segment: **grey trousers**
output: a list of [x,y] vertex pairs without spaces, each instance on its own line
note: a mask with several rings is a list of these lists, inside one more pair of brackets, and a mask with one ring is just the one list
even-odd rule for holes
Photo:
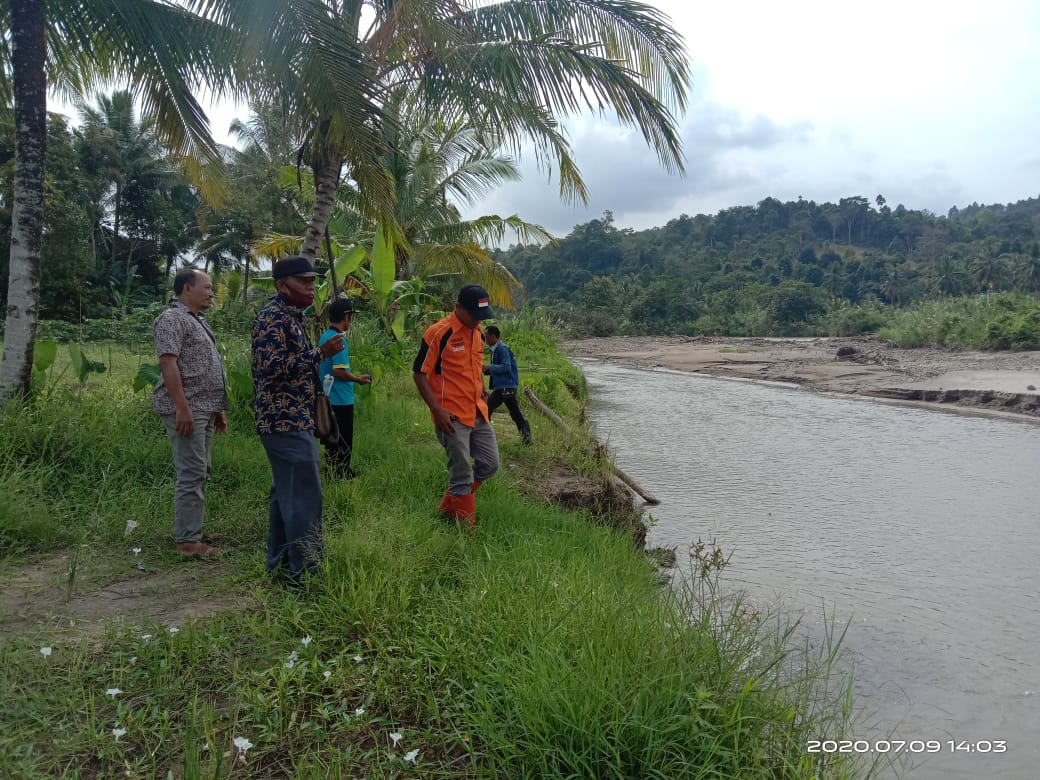
[[268,571],[275,571],[284,564],[288,581],[299,584],[305,573],[316,574],[320,566],[324,552],[322,517],[323,499],[319,467],[318,441],[310,430],[260,434],[272,469],[273,482],[269,498],[269,522],[266,563]]
[[216,413],[200,413],[194,415],[194,428],[192,436],[184,437],[177,433],[175,415],[160,415],[170,441],[176,473],[174,523],[174,538],[177,543],[200,541],[205,512],[206,485],[211,466],[211,443],[215,428]]
[[453,419],[454,434],[446,434],[438,430],[436,435],[448,454],[449,492],[453,495],[469,495],[473,481],[484,481],[494,476],[499,468],[499,452],[493,427],[478,415],[475,426],[471,428]]

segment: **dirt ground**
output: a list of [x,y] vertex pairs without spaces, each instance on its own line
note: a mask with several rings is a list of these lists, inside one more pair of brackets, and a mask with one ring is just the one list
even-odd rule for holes
[[1040,419],[1040,352],[957,352],[934,349],[902,349],[872,337],[791,339],[699,337],[672,336],[668,337],[616,337],[587,339],[564,344],[565,351],[573,357],[590,357],[638,367],[672,369],[719,377],[790,383],[819,391],[847,393],[916,403],[948,409],[1009,413]]
[[85,641],[100,638],[109,624],[182,626],[189,621],[240,605],[243,598],[222,587],[232,572],[223,561],[178,561],[166,567],[137,569],[127,556],[114,557],[90,553],[74,556],[70,551],[64,551],[0,569],[0,641],[18,635],[36,636],[58,644]]

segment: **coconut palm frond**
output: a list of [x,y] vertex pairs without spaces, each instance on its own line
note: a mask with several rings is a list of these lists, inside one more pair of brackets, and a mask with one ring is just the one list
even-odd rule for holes
[[279,258],[287,255],[298,254],[303,242],[302,236],[293,236],[276,233],[270,233],[251,243],[250,248],[253,253],[259,257]]

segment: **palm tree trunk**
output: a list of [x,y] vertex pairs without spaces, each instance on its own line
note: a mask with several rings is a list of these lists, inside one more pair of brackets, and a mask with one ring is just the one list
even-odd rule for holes
[[14,198],[11,230],[8,297],[2,363],[0,367],[0,404],[29,394],[38,315],[43,228],[45,155],[46,143],[45,0],[22,0],[10,3],[11,43],[15,112],[15,153]]
[[244,263],[244,277],[242,295],[242,300],[243,308],[245,307],[248,301],[248,291],[250,276],[251,257],[247,253]]
[[112,241],[112,245],[110,255],[110,266],[114,267],[116,259],[117,245],[120,223],[120,214],[121,188],[117,183],[116,188],[115,197],[113,230]]
[[300,254],[314,261],[316,257],[333,209],[335,195],[337,190],[342,162],[340,158],[330,159],[326,157],[314,171],[316,195],[314,210],[306,231]]

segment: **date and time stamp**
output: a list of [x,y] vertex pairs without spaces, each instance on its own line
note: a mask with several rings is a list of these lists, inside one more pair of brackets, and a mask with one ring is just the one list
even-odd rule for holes
[[1008,753],[1008,740],[998,739],[983,739],[967,740],[947,738],[943,739],[875,739],[871,740],[857,739],[811,739],[806,742],[806,753],[829,754],[884,754],[899,755],[949,753],[966,755],[991,754]]

